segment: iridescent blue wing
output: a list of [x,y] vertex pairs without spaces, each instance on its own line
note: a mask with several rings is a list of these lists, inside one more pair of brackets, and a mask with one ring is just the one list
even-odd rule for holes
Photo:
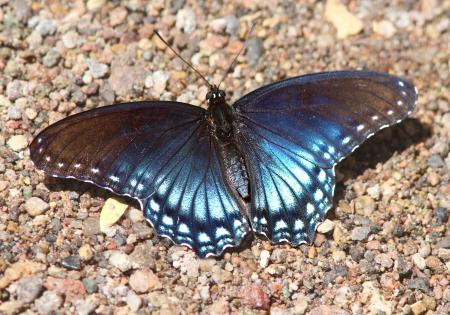
[[204,109],[186,104],[173,102],[137,102],[103,107],[68,117],[48,127],[37,136],[30,146],[30,157],[37,167],[52,176],[75,179],[90,182],[119,194],[133,197],[140,201],[146,217],[154,226],[157,233],[168,237],[180,244],[185,244],[195,249],[200,256],[211,254],[219,254],[227,247],[237,245],[248,230],[245,220],[241,214],[241,207],[225,179],[215,146],[207,127]]
[[245,130],[253,130],[262,136],[278,143],[282,143],[296,154],[319,166],[331,167],[349,154],[365,140],[379,130],[399,122],[412,112],[416,98],[415,87],[407,81],[391,75],[373,72],[359,71],[339,71],[334,72],[311,74],[281,81],[258,89],[241,98],[233,105],[240,117]]
[[361,71],[342,71],[307,75],[285,80],[260,88],[238,100],[233,106],[236,113],[236,128],[243,153],[249,166],[252,199],[251,218],[253,229],[257,232],[265,234],[275,242],[286,240],[296,244],[312,239],[317,223],[321,221],[331,204],[334,186],[333,166],[349,154],[365,140],[379,130],[401,121],[413,110],[416,98],[415,87],[407,81],[387,74]]

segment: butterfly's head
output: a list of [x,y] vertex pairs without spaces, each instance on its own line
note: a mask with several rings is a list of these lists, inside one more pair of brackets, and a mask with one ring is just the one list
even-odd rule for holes
[[212,86],[206,96],[206,99],[209,105],[214,104],[222,103],[225,102],[225,95],[226,97],[225,91],[221,90],[216,86],[214,86],[216,85]]

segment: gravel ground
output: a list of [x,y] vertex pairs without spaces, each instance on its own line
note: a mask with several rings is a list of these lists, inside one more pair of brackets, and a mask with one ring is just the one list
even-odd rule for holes
[[[449,173],[450,165],[450,0],[400,1],[342,1],[297,1],[229,1],[221,6],[214,1],[166,0],[146,1],[66,0],[30,1],[24,0],[0,1],[0,313],[52,314],[56,313],[97,314],[189,314],[193,313],[300,314],[448,314],[450,306],[450,240],[449,225],[450,191]],[[411,79],[420,90],[417,108],[411,119],[377,134],[337,167],[338,181],[335,203],[312,246],[273,245],[263,240],[256,240],[239,251],[225,254],[221,259],[198,259],[193,252],[156,236],[132,201],[124,217],[104,234],[99,229],[100,210],[110,193],[87,184],[48,178],[31,165],[27,146],[35,135],[46,126],[68,115],[110,103],[142,99],[178,100],[202,105],[208,88],[151,34],[156,28],[202,71],[216,83],[244,41],[243,37],[254,21],[257,27],[247,43],[247,50],[223,85],[232,100],[263,84],[304,73],[338,69],[361,68],[388,72]]]

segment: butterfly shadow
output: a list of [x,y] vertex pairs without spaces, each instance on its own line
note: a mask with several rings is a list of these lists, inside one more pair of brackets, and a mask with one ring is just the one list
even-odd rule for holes
[[431,126],[422,123],[417,119],[413,118],[409,118],[400,123],[385,129],[377,133],[366,141],[351,154],[336,166],[336,173],[341,175],[341,178],[338,178],[335,191],[333,206],[327,216],[329,218],[336,218],[334,210],[339,201],[345,199],[346,185],[343,183],[349,179],[354,179],[362,175],[366,170],[375,168],[378,163],[385,163],[396,154],[400,154],[415,144],[422,142],[431,136]]

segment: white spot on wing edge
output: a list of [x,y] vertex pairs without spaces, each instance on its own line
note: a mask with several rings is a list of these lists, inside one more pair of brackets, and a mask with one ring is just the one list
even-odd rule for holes
[[109,177],[113,182],[119,182],[119,177],[112,175]]
[[347,136],[348,137],[345,137],[342,141],[343,144],[346,144],[350,142],[351,138]]
[[164,215],[162,221],[165,225],[169,225],[172,226],[173,224],[173,219],[167,215]]
[[158,212],[160,209],[160,205],[154,201],[153,197],[150,201],[150,208],[155,211]]
[[361,124],[357,126],[357,131],[360,131],[364,129],[365,127],[365,126]]
[[397,103],[398,106],[402,106],[403,105],[403,101],[402,100],[398,100]]
[[308,216],[312,214],[313,213],[315,209],[313,204],[309,203],[307,203],[306,210],[307,210],[307,214]]
[[389,115],[391,115],[395,112],[392,110],[388,110],[387,113]]
[[398,83],[399,86],[404,87],[405,85],[403,81],[399,80]]
[[275,229],[279,230],[282,229],[286,229],[288,227],[285,221],[284,220],[281,220],[277,221],[275,225]]
[[210,238],[206,233],[202,232],[200,233],[199,234],[198,239],[200,243],[208,243],[212,240]]

